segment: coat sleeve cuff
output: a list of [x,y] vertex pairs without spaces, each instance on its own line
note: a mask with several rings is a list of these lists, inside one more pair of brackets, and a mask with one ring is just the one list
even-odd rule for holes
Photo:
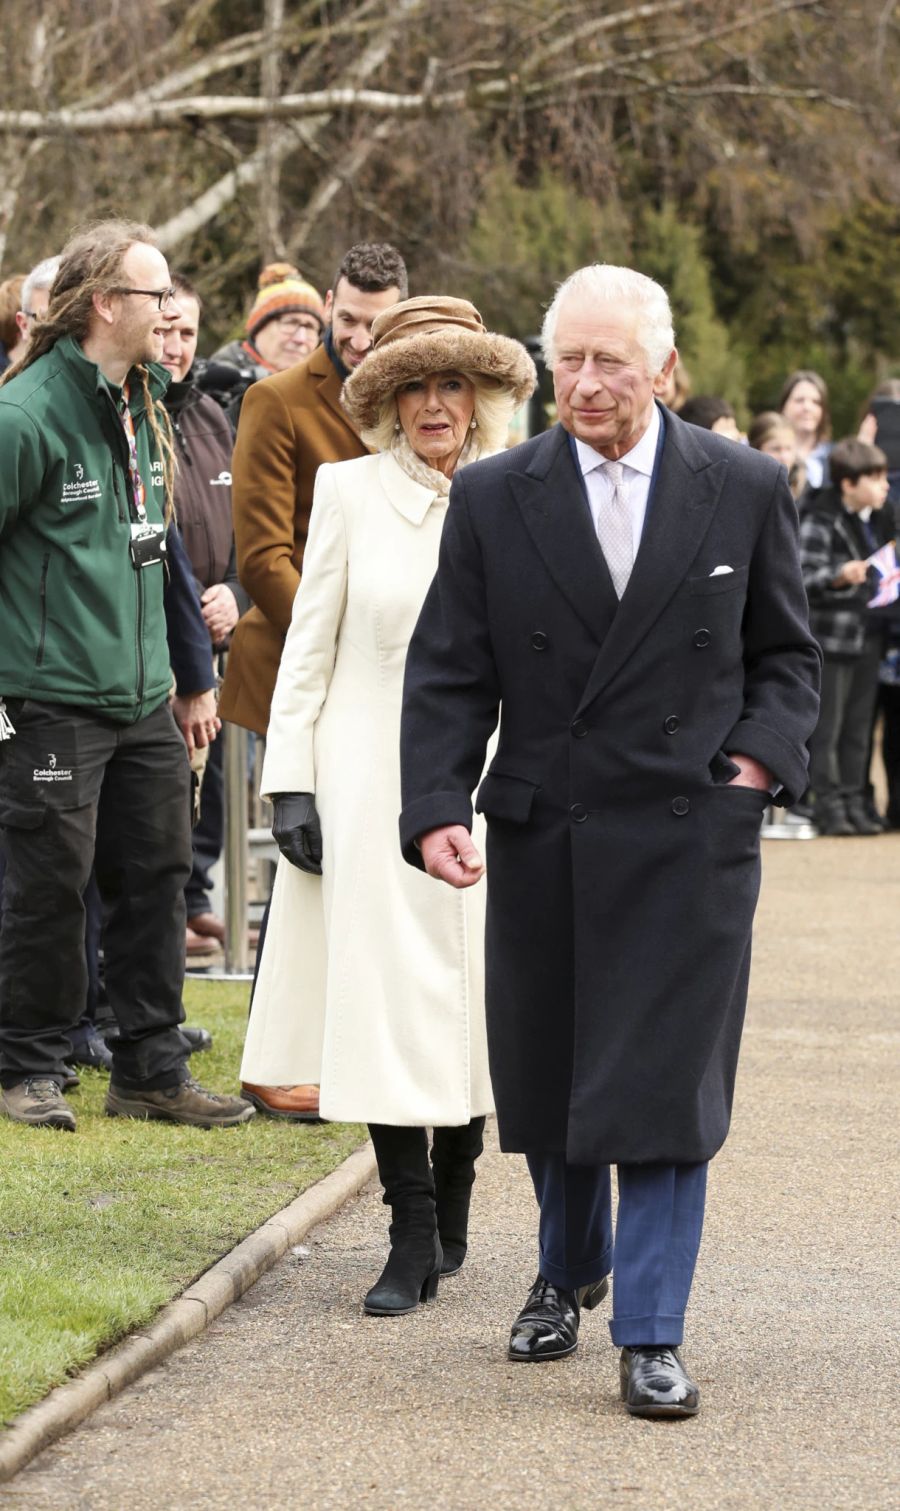
[[807,768],[808,760],[805,749],[801,752],[774,730],[750,719],[741,721],[733,728],[723,746],[727,754],[746,754],[768,768],[781,786],[773,800],[779,806],[790,806],[799,800],[806,788],[808,780]]
[[473,820],[473,811],[470,797],[454,792],[430,794],[415,800],[405,807],[400,816],[400,839],[403,856],[407,862],[420,870],[425,870],[421,854],[415,843],[419,836],[435,828],[458,824],[471,831]]

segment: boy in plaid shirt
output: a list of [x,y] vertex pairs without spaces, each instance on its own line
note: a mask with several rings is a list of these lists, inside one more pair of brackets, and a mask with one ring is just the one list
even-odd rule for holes
[[866,804],[871,731],[877,695],[879,666],[883,648],[883,621],[868,608],[881,578],[868,559],[895,535],[891,511],[882,511],[888,492],[886,456],[880,449],[853,437],[835,444],[830,457],[830,484],[801,497],[800,550],[802,571],[810,608],[810,626],[824,653],[819,723],[810,742],[810,783],[814,805],[814,821],[821,835],[876,834],[884,827]]

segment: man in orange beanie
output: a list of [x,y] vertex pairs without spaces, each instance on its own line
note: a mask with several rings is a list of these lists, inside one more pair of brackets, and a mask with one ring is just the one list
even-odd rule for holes
[[319,343],[324,326],[324,306],[319,293],[291,264],[273,263],[264,267],[259,277],[257,294],[246,320],[245,339],[232,341],[215,353],[210,361],[226,363],[252,373],[256,379],[286,370],[310,354]]

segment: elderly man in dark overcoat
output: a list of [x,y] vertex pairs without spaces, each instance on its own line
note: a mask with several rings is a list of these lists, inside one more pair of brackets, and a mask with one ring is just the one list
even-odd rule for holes
[[[794,802],[806,787],[806,742],[816,723],[820,656],[809,630],[798,559],[796,514],[783,467],[762,453],[684,423],[657,402],[677,358],[668,300],[662,287],[632,270],[594,265],[575,273],[558,289],[542,337],[555,385],[560,424],[524,445],[469,468],[454,481],[438,567],[410,648],[403,696],[401,841],[407,860],[454,887],[477,884],[484,868],[470,837],[473,792],[499,715],[499,743],[474,805],[487,819],[488,916],[486,946],[488,1035],[502,1148],[526,1153],[540,1208],[539,1275],[512,1329],[509,1358],[537,1363],[575,1350],[581,1311],[600,1302],[616,1267],[611,1332],[620,1355],[620,1391],[629,1411],[642,1416],[692,1416],[700,1399],[678,1350],[702,1229],[708,1163],[727,1135],[747,991],[752,923],[759,888],[759,833],[766,804]],[[618,1165],[618,1212],[613,1239],[609,1166]]]

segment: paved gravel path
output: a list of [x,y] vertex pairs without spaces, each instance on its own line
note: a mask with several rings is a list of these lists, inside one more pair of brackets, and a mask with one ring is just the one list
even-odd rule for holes
[[308,1257],[289,1256],[198,1339],[109,1405],[0,1491],[2,1507],[205,1511],[276,1506],[332,1511],[426,1511],[545,1511],[613,1507],[721,1511],[725,1508],[884,1508],[900,1506],[895,1470],[898,1435],[897,1336],[897,1120],[896,951],[900,880],[900,836],[767,845],[751,1003],[731,1138],[713,1166],[706,1233],[692,1302],[686,1355],[703,1391],[703,1412],[693,1422],[649,1423],[627,1418],[616,1399],[616,1359],[601,1310],[585,1317],[579,1356],[552,1366],[509,1365],[504,1358],[508,1325],[533,1277],[535,1210],[523,1162],[491,1152],[481,1162],[470,1259],[460,1275],[442,1284],[436,1304],[398,1321],[363,1318],[359,1301],[383,1262],[386,1220],[373,1189],[313,1234]]

